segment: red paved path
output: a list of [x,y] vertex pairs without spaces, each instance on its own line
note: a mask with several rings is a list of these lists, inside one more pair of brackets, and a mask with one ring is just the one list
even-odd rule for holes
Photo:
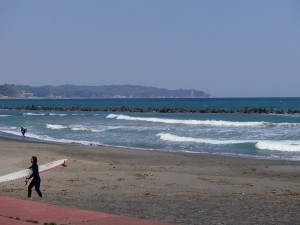
[[[142,225],[170,225],[170,224],[158,222],[157,221],[145,220],[130,217],[114,215],[100,212],[77,209],[48,204],[34,201],[35,200],[23,200],[5,197],[0,197],[0,225],[27,225],[51,223],[55,223],[58,225],[64,224],[73,225]],[[33,223],[33,221],[37,221],[40,223]]]

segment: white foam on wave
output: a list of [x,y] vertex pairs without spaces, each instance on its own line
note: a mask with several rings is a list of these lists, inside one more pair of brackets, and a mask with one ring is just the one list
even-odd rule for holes
[[71,127],[71,130],[76,131],[87,131],[90,129],[86,127],[81,125],[75,125]]
[[106,116],[106,118],[111,119],[115,119],[119,116],[116,114],[110,114]]
[[103,127],[101,128],[96,128],[98,129],[94,128],[90,129],[91,132],[96,133],[100,133],[110,130],[112,130],[108,127]]
[[14,130],[18,128],[19,127],[12,126],[10,127],[6,126],[2,126],[4,127],[0,127],[1,131],[3,129],[10,130]]
[[258,141],[252,140],[219,140],[211,139],[199,138],[187,137],[179,136],[167,133],[160,133],[156,135],[159,136],[161,140],[173,142],[189,142],[206,144],[217,145],[227,145],[234,144],[251,143],[255,143]]
[[293,152],[300,152],[300,141],[283,140],[281,141],[259,141],[255,146],[257,149],[274,151]]
[[295,127],[296,128],[300,127],[300,123],[277,123],[273,125],[275,126],[284,127],[288,127],[292,128]]
[[43,113],[23,113],[23,115],[28,116],[44,116],[47,114]]
[[119,129],[123,127],[117,126],[108,126],[92,127],[88,127],[81,125],[75,125],[71,127],[71,130],[76,131],[90,131],[94,133],[99,133],[104,132],[110,130]]
[[174,124],[195,125],[209,126],[224,127],[259,127],[272,125],[271,123],[265,122],[239,122],[233,121],[213,120],[188,120],[172,119],[149,117],[150,118],[142,117],[133,117],[125,115],[111,114],[110,114],[105,118],[112,119],[125,120],[138,121],[142,121],[158,123]]
[[0,117],[8,117],[12,115],[10,115],[0,115]]
[[16,135],[20,135],[21,134],[19,128],[15,127],[8,127],[4,126],[6,127],[0,127],[0,131],[4,133]]
[[[16,136],[22,136],[19,128],[17,127],[0,127],[0,131],[4,133],[9,134]],[[27,138],[32,138],[44,141],[51,141],[51,138],[45,135],[41,135],[30,132],[27,132],[26,134],[26,138],[29,137]]]
[[48,114],[51,116],[67,116],[69,114],[65,114],[53,113]]
[[[58,139],[51,137],[47,135],[36,134],[31,132],[27,132],[26,135],[27,138],[32,138],[38,140],[49,142],[53,142],[67,144],[71,144],[90,145],[94,145],[96,146],[103,145],[102,143],[93,141],[79,140],[62,139]],[[21,134],[18,127],[0,127],[0,131],[4,133],[11,134],[17,136],[21,136]]]
[[76,125],[72,127],[71,130],[76,131],[90,131],[96,133],[105,132],[107,129],[108,131],[108,129],[104,127],[102,128],[96,128],[98,129],[94,128],[90,128],[80,125]]
[[46,127],[49,129],[59,130],[60,129],[65,129],[69,127],[66,126],[54,124],[46,124]]
[[88,145],[94,145],[96,146],[103,145],[99,142],[90,141],[82,140],[74,140],[66,139],[62,139],[46,138],[48,139],[43,138],[42,140],[46,140],[49,141],[62,143],[69,144],[73,144]]

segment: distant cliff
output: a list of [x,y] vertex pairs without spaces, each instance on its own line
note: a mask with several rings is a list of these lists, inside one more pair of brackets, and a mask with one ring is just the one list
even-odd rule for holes
[[59,86],[40,86],[36,87],[24,85],[14,85],[7,84],[3,85],[0,85],[0,98],[206,98],[211,96],[203,91],[178,89],[179,90],[170,90],[161,88],[141,86],[137,85],[114,85],[92,86],[61,85]]

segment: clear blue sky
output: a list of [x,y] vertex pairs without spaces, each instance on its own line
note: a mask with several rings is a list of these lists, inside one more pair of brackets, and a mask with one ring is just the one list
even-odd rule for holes
[[215,97],[300,97],[300,1],[296,0],[225,0],[97,0],[0,0],[0,84],[23,84],[36,86],[69,84],[86,85],[132,84],[174,89],[193,89],[205,91]]

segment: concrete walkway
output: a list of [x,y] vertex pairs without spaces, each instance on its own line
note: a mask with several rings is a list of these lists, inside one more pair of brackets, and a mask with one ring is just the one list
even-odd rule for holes
[[13,198],[3,197],[0,196],[0,225],[25,225],[40,224],[63,225],[110,225],[170,225],[170,224],[158,222],[157,221],[145,220],[124,216],[114,215],[100,212],[77,209],[43,203],[32,200],[22,200]]

